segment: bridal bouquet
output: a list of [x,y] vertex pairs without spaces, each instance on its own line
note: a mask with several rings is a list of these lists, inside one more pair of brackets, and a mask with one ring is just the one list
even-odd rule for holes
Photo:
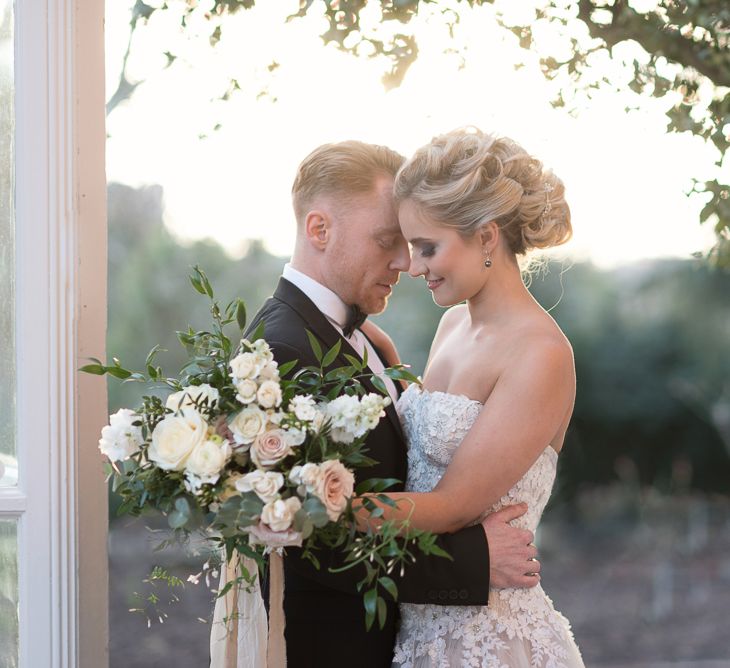
[[[264,337],[263,325],[235,345],[223,328],[236,324],[242,336],[246,323],[245,304],[237,298],[221,310],[205,272],[196,267],[190,279],[195,290],[209,298],[213,323],[211,331],[184,330],[176,333],[190,356],[178,377],[166,377],[155,363],[158,345],[148,355],[143,373],[125,369],[115,357],[110,367],[95,359],[81,370],[148,386],[137,409],[120,409],[103,429],[98,446],[107,459],[116,492],[123,498],[118,512],[138,515],[150,507],[165,514],[172,529],[185,533],[202,526],[210,543],[222,549],[228,565],[242,557],[235,574],[218,592],[221,598],[233,587],[255,584],[258,569],[285,547],[296,546],[318,567],[315,548],[325,547],[342,551],[344,568],[364,564],[363,592],[367,626],[385,623],[385,593],[396,599],[397,587],[391,575],[415,559],[415,550],[443,555],[432,534],[391,522],[362,522],[358,532],[353,503],[377,519],[382,512],[373,501],[373,495],[386,504],[391,501],[381,493],[396,481],[388,479],[370,479],[355,487],[353,470],[373,464],[365,452],[364,438],[378,423],[391,400],[386,396],[365,392],[361,380],[370,374],[365,361],[347,355],[348,366],[331,368],[340,351],[340,343],[325,352],[312,334],[309,339],[319,365],[292,372],[297,362],[278,365]],[[390,378],[416,380],[402,366],[386,370]],[[373,377],[374,386],[385,390],[381,379]]]

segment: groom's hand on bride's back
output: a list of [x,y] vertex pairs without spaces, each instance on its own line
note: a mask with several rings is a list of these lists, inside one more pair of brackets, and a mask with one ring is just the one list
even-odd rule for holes
[[540,563],[537,559],[537,550],[533,543],[534,536],[531,531],[513,527],[508,523],[527,512],[527,504],[522,503],[503,508],[487,516],[481,523],[486,533],[489,549],[490,573],[490,588],[522,588],[533,587],[539,583]]

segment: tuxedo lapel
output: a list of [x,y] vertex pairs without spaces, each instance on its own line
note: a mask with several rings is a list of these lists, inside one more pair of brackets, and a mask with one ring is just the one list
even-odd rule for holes
[[[288,280],[281,278],[274,294],[274,298],[284,302],[298,313],[307,323],[311,332],[329,349],[340,340],[341,344],[340,353],[337,360],[341,366],[350,365],[344,355],[348,354],[357,358],[362,359],[346,338],[340,334],[326,317],[302,291]],[[393,402],[384,410],[397,432],[401,444],[405,443],[402,427]],[[362,384],[371,392],[380,393],[369,380],[365,379]],[[377,347],[373,347],[377,352]],[[396,383],[397,388],[400,383]]]

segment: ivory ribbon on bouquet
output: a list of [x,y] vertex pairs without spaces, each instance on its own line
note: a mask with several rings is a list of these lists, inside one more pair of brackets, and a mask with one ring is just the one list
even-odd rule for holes
[[[258,574],[252,586],[235,583],[224,596],[216,599],[210,641],[211,668],[286,668],[283,602],[284,589],[283,558],[275,549],[270,555],[270,573],[269,620],[268,624]],[[221,566],[219,592],[228,583],[241,577],[241,565],[250,573],[257,573],[258,568],[255,560],[234,553],[232,559]]]

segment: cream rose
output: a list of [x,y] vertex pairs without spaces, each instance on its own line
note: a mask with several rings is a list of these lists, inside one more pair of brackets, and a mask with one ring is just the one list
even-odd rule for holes
[[320,469],[317,464],[309,462],[303,465],[294,466],[289,473],[289,477],[290,481],[297,485],[304,485],[308,493],[313,493],[316,487],[320,474]]
[[283,487],[285,480],[283,474],[276,472],[267,472],[260,470],[256,470],[245,475],[236,482],[236,489],[242,493],[254,491],[265,504],[275,500],[278,496],[279,490]]
[[243,404],[249,404],[256,400],[258,388],[256,381],[248,379],[244,379],[236,383],[237,394],[236,399]]
[[283,459],[291,453],[290,445],[287,437],[284,431],[280,429],[272,429],[258,435],[251,446],[250,453],[252,461],[259,467],[264,468],[273,466]]
[[184,408],[177,414],[169,414],[157,424],[152,435],[152,441],[147,453],[148,459],[156,463],[158,467],[164,470],[175,470],[179,471],[184,469],[188,458],[193,449],[207,439],[208,431],[208,425],[199,412],[191,408]]
[[196,446],[190,454],[186,462],[185,469],[189,472],[204,479],[208,482],[215,483],[231,454],[231,448],[229,442],[222,439],[218,436],[214,435]]
[[291,525],[295,514],[301,507],[301,501],[296,497],[291,497],[285,500],[278,499],[265,504],[261,513],[261,521],[274,531],[277,532],[288,530]]
[[229,426],[234,438],[235,442],[240,445],[250,445],[259,434],[263,432],[266,426],[267,416],[265,412],[255,406],[248,406],[235,415]]
[[173,411],[177,411],[182,408],[196,408],[196,404],[199,406],[205,405],[209,408],[215,404],[219,398],[219,391],[208,384],[202,384],[198,386],[189,386],[180,391],[169,395],[166,401],[166,408]]
[[255,354],[249,352],[245,352],[238,355],[230,361],[231,374],[236,380],[253,379],[257,377],[261,369],[262,364]]
[[330,520],[336,521],[345,509],[354,489],[354,475],[338,460],[328,460],[319,465],[319,473],[315,483],[314,493],[324,505]]
[[263,380],[272,380],[278,382],[280,378],[278,369],[278,365],[276,361],[271,361],[269,362],[265,362],[262,366],[259,378]]
[[257,391],[257,398],[259,405],[265,408],[271,408],[278,407],[281,403],[282,398],[281,389],[279,383],[273,380],[267,380],[262,382]]

